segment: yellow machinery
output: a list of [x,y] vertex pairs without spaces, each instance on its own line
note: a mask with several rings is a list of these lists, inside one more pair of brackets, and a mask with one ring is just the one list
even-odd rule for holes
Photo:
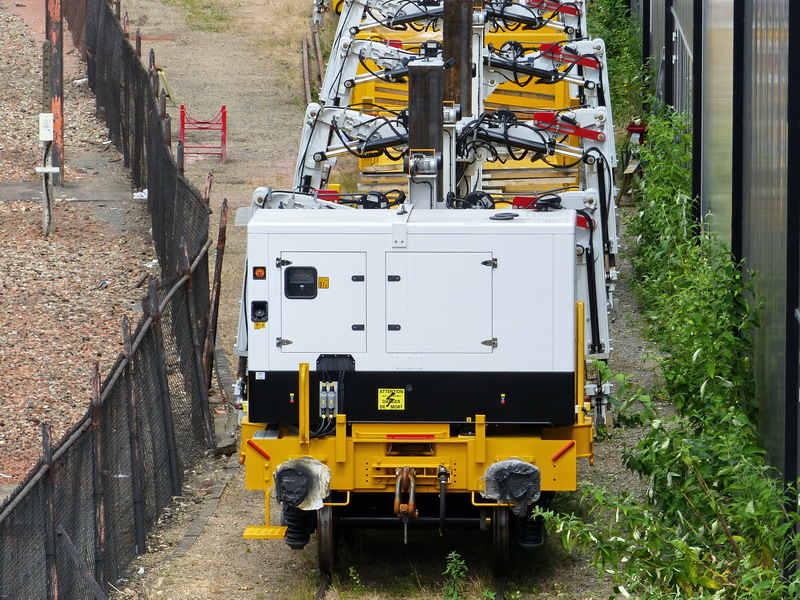
[[[340,18],[319,101],[308,106],[292,190],[256,189],[248,223],[248,250],[237,350],[244,359],[238,388],[244,409],[240,458],[246,467],[246,487],[265,492],[265,523],[246,528],[246,539],[282,539],[293,548],[304,548],[315,530],[322,573],[335,570],[338,532],[347,528],[483,528],[490,523],[495,574],[507,575],[512,541],[527,549],[542,545],[544,533],[541,519],[530,518],[535,507],[546,507],[555,492],[575,489],[578,458],[593,460],[594,425],[605,418],[608,388],[587,365],[610,354],[607,308],[613,304],[616,242],[613,174],[614,140],[602,41],[586,39],[583,3],[548,0],[515,3],[487,0],[474,7],[469,0],[414,3],[385,0],[342,0],[337,8]],[[359,158],[360,180],[357,193],[341,193],[329,180],[337,158],[349,153]],[[281,525],[270,519],[271,499],[281,504]],[[449,56],[459,35],[469,37],[458,56]],[[461,82],[454,92],[445,72],[452,68]],[[317,1],[317,16],[328,8],[324,0]]]

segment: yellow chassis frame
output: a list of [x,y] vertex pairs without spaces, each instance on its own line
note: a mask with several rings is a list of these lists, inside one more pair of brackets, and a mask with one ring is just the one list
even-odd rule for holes
[[[452,436],[448,423],[354,423],[348,436],[346,414],[337,414],[334,435],[315,439],[310,438],[309,387],[309,365],[303,362],[299,369],[299,425],[297,434],[281,429],[274,438],[255,437],[266,426],[262,423],[251,423],[246,417],[242,423],[242,442],[239,461],[246,465],[246,488],[263,489],[265,497],[265,526],[248,526],[243,537],[250,539],[283,539],[287,527],[272,526],[270,522],[270,490],[275,469],[287,460],[309,456],[327,465],[331,471],[330,491],[346,494],[344,501],[327,503],[332,506],[343,506],[349,503],[351,493],[372,492],[394,492],[398,468],[409,467],[415,470],[417,493],[439,493],[438,466],[444,466],[450,474],[447,493],[470,493],[475,506],[495,505],[475,502],[475,493],[484,489],[482,478],[487,468],[495,462],[512,458],[521,459],[537,466],[541,473],[541,490],[546,491],[566,491],[576,489],[576,460],[585,456],[593,460],[593,423],[584,404],[585,359],[584,354],[584,305],[579,302],[576,306],[577,338],[576,342],[575,406],[576,420],[573,425],[544,429],[540,437],[515,433],[488,434],[485,415],[474,415],[474,434]],[[407,448],[409,443],[426,450],[415,456],[403,455],[398,449]]]

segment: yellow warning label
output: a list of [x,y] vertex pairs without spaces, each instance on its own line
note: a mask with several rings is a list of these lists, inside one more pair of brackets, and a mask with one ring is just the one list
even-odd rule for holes
[[263,329],[266,327],[266,323],[264,322],[255,322],[254,325],[254,329]]
[[319,277],[318,280],[318,288],[321,289],[329,289],[329,277]]
[[378,391],[378,410],[405,410],[405,389],[401,388],[380,388]]

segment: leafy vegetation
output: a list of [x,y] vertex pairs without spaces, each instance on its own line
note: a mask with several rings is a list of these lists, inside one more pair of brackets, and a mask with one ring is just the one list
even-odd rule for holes
[[601,38],[605,42],[609,81],[612,94],[611,100],[615,123],[620,127],[624,127],[636,118],[642,115],[642,109],[649,96],[647,70],[643,62],[640,28],[630,17],[629,1],[625,0],[589,0],[587,10],[588,27],[593,38]]
[[[800,546],[797,513],[787,510],[785,490],[764,460],[764,452],[758,447],[753,382],[749,370],[750,332],[759,324],[749,282],[753,274],[744,272],[726,247],[696,221],[696,201],[689,196],[691,135],[685,118],[663,105],[650,117],[646,144],[640,153],[646,170],[642,187],[636,191],[638,212],[629,219],[627,228],[635,275],[635,288],[644,307],[650,336],[660,351],[665,395],[678,408],[676,417],[663,421],[648,413],[649,398],[638,392],[625,402],[637,402],[646,409],[639,413],[650,426],[643,440],[624,455],[625,464],[649,483],[645,497],[614,493],[600,486],[584,486],[583,493],[593,504],[593,522],[570,515],[544,514],[568,550],[579,546],[591,552],[597,569],[613,576],[619,596],[658,600],[676,598],[766,600],[800,597],[800,579],[785,579],[782,572]],[[626,384],[627,378],[607,374]]]

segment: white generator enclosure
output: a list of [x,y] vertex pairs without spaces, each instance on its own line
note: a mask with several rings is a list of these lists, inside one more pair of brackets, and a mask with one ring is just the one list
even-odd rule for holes
[[[378,390],[404,390],[402,408],[361,401],[362,406],[347,405],[348,421],[388,418],[403,422],[405,414],[414,414],[414,421],[426,421],[426,405],[435,408],[440,421],[445,404],[453,407],[451,418],[465,419],[482,409],[488,420],[503,421],[502,412],[514,405],[514,421],[537,422],[572,421],[572,405],[554,400],[574,397],[576,321],[576,214],[574,210],[505,212],[489,210],[459,211],[398,210],[256,210],[248,225],[248,253],[241,341],[246,339],[251,420],[274,422],[294,421],[298,364],[308,362],[317,381],[353,398],[377,398]],[[520,411],[521,401],[539,408]]]

